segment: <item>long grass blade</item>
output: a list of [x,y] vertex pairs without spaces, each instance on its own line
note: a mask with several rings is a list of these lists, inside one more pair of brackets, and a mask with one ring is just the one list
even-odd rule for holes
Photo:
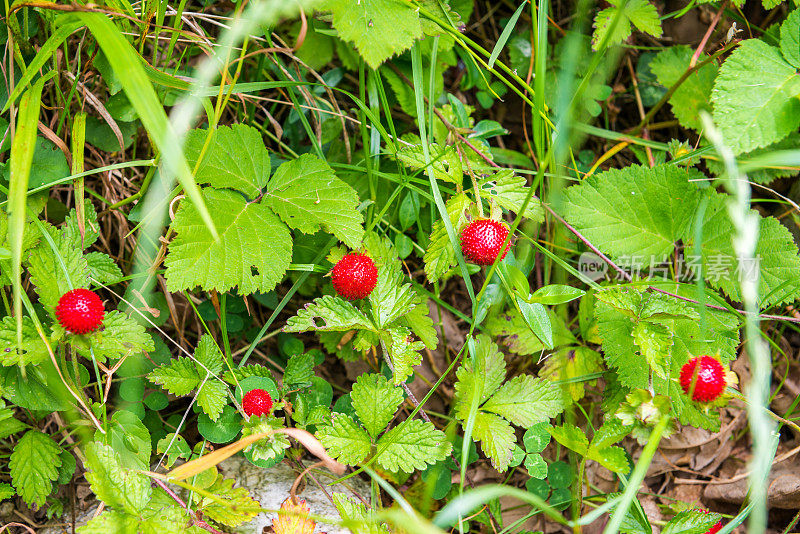
[[23,238],[25,226],[27,193],[29,178],[34,154],[44,80],[40,79],[31,89],[22,96],[17,117],[16,133],[11,146],[10,168],[11,172],[8,197],[10,214],[8,231],[11,250],[13,294],[13,308],[16,319],[16,329],[17,347],[21,351],[22,343],[22,294],[21,271]]

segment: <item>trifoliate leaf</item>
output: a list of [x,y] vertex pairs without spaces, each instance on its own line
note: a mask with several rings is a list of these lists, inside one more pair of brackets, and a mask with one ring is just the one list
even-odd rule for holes
[[422,29],[416,5],[404,0],[374,0],[355,2],[348,0],[327,0],[321,7],[333,13],[332,24],[342,39],[353,43],[368,65],[375,70],[387,59],[411,47],[415,40],[422,37]]
[[215,483],[205,490],[216,498],[202,497],[195,508],[215,521],[232,527],[236,527],[248,521],[260,513],[262,509],[259,502],[251,498],[246,487],[233,487],[234,479],[225,479],[220,474]]
[[[710,111],[709,95],[711,94],[718,69],[716,63],[712,62],[695,71],[687,77],[669,99],[672,110],[681,125],[685,127],[700,130],[702,126],[699,116],[699,110]],[[691,48],[685,45],[676,45],[668,48],[659,53],[650,64],[650,68],[657,78],[659,83],[668,88],[678,82],[688,68],[694,52]]]
[[421,470],[447,457],[453,448],[444,433],[434,427],[432,423],[422,421],[418,419],[407,420],[403,425],[394,428],[385,433],[376,444],[379,451],[377,463],[391,472],[402,471],[410,474],[415,470]]
[[[530,189],[526,183],[526,179],[522,176],[515,175],[512,170],[505,169],[488,176],[479,182],[480,194],[484,199],[491,201],[503,208],[519,214],[519,212]],[[534,193],[523,215],[523,216],[539,223],[543,218],[543,211],[540,202]]]
[[267,192],[262,203],[272,209],[287,225],[304,233],[311,234],[321,229],[333,234],[346,244],[352,248],[358,248],[361,244],[364,232],[362,225],[364,216],[357,211],[359,200],[355,190],[337,177],[334,172],[326,162],[311,154],[305,154],[296,159],[282,164],[267,184]]
[[[432,284],[442,278],[456,262],[456,254],[444,225],[440,220],[434,223],[429,246],[424,255],[425,271],[428,279]],[[446,204],[448,214],[451,223],[456,232],[464,219],[464,214],[471,202],[465,194],[461,193],[451,197]]]
[[594,21],[595,30],[593,35],[592,44],[593,49],[597,50],[600,43],[604,41],[607,33],[612,30],[612,26],[618,11],[622,9],[622,13],[607,42],[609,46],[620,43],[628,38],[632,31],[631,24],[641,31],[660,38],[662,31],[659,16],[655,6],[646,0],[610,0],[611,7],[598,12]]
[[51,437],[37,430],[30,430],[24,434],[20,440],[15,445],[8,464],[13,484],[18,493],[28,505],[43,505],[52,488],[52,482],[58,479],[58,470],[62,462],[60,456],[62,449]]
[[524,465],[529,475],[534,478],[542,480],[546,478],[548,469],[548,465],[544,459],[540,454],[528,454],[524,460]]
[[800,126],[800,101],[797,97],[800,92],[800,75],[795,67],[786,61],[778,48],[772,46],[759,39],[747,39],[731,54],[722,66],[717,77],[712,95],[715,122],[722,132],[725,142],[736,155],[766,146],[782,139]]
[[564,407],[562,397],[558,389],[552,382],[539,378],[535,378],[529,375],[520,375],[508,381],[494,393],[488,401],[482,406],[482,410],[500,415],[516,425],[527,428],[537,423],[549,420],[563,411]]
[[351,395],[352,404],[360,421],[372,437],[376,438],[386,427],[392,419],[397,409],[404,400],[403,392],[401,388],[391,385],[383,375],[377,374],[362,374],[353,385]]
[[123,277],[122,272],[113,259],[106,254],[99,252],[90,252],[84,256],[87,263],[89,276],[98,283],[106,285],[111,285],[120,281]]
[[223,292],[237,286],[239,294],[248,294],[257,291],[265,293],[273,289],[283,277],[291,259],[292,242],[288,228],[280,220],[265,204],[254,202],[249,203],[240,194],[229,190],[216,190],[205,188],[202,195],[219,234],[219,241],[215,240],[192,203],[182,201],[171,227],[177,234],[169,246],[169,252],[165,260],[167,286],[172,292],[200,286],[204,289]]
[[47,347],[36,329],[32,320],[28,316],[23,316],[22,331],[23,335],[21,348],[17,346],[16,318],[10,315],[0,320],[0,364],[4,366],[21,366],[38,363],[48,357]]
[[621,256],[663,259],[672,252],[676,241],[684,236],[692,222],[701,192],[688,180],[705,177],[700,172],[693,169],[685,170],[673,165],[659,165],[652,168],[633,166],[618,170],[612,170],[590,177],[579,185],[566,189],[566,219],[602,251],[610,253],[617,258]]
[[500,472],[505,471],[510,464],[516,439],[513,429],[509,423],[499,416],[484,412],[479,412],[475,415],[473,430],[473,439],[480,442],[482,451],[491,461],[493,466]]
[[319,428],[316,435],[331,456],[348,465],[355,465],[365,460],[370,453],[372,444],[369,436],[350,416],[339,413],[334,413],[330,424]]
[[315,299],[311,304],[306,304],[304,308],[298,311],[297,315],[289,319],[283,331],[287,332],[301,332],[313,330],[320,331],[344,331],[356,328],[373,329],[370,320],[350,303],[338,297],[327,295]]
[[413,372],[413,367],[420,364],[422,356],[419,351],[424,350],[424,344],[420,341],[415,341],[409,329],[405,327],[395,327],[388,330],[382,337],[387,347],[394,371],[394,375],[393,379],[395,384],[399,384],[406,380]]
[[209,133],[208,129],[196,129],[189,132],[186,139],[184,150],[188,161],[193,168],[196,164],[195,178],[198,183],[209,184],[216,189],[228,188],[240,191],[251,199],[257,198],[266,183],[271,171],[270,157],[259,131],[255,128],[240,124],[229,126],[222,126],[211,133],[211,140],[206,144]]
[[119,511],[124,511],[130,514],[137,514],[144,510],[150,499],[152,492],[149,479],[135,470],[121,468],[119,455],[111,447],[98,442],[90,442],[85,449],[87,471],[85,476],[94,494],[107,505]]

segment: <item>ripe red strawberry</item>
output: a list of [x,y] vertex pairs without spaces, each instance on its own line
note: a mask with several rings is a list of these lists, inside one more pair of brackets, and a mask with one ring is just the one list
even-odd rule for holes
[[99,296],[91,290],[79,288],[67,292],[60,297],[55,310],[58,321],[65,329],[75,334],[86,334],[97,330],[101,325],[104,315],[104,305]]
[[377,281],[377,269],[372,259],[368,256],[358,253],[346,254],[332,269],[332,282],[335,290],[342,297],[348,300],[356,300],[366,298],[375,288]]
[[271,413],[273,405],[273,401],[269,393],[262,389],[252,389],[243,396],[242,403],[244,411],[247,416],[259,416]]
[[721,395],[726,386],[725,373],[721,363],[716,359],[710,356],[705,355],[689,360],[682,368],[680,374],[680,383],[683,390],[688,395],[693,387],[692,399],[696,401],[705,402],[713,401]]
[[[479,219],[470,223],[462,230],[460,239],[463,254],[467,261],[480,265],[491,265],[500,253],[502,244],[508,235],[508,229],[505,224],[489,219]],[[510,246],[510,242],[502,252],[501,260],[506,256]]]

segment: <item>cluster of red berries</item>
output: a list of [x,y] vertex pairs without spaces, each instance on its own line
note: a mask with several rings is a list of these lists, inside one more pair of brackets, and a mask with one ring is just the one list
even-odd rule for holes
[[[501,248],[509,233],[508,227],[503,223],[489,219],[478,219],[468,224],[461,232],[460,241],[463,254],[466,260],[478,265],[491,265],[499,257],[501,261],[506,255],[510,247],[510,241],[501,252]],[[377,283],[377,269],[373,260],[367,255],[360,253],[352,253],[346,255],[336,263],[331,273],[333,286],[338,295],[348,300],[356,300],[366,298],[373,290]]]

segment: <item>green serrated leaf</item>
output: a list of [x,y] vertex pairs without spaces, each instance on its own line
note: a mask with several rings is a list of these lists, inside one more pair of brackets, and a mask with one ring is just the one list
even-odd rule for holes
[[591,241],[595,246],[617,258],[621,256],[647,258],[653,257],[661,261],[673,250],[677,240],[684,237],[694,218],[694,213],[700,197],[700,191],[688,180],[705,178],[703,174],[693,169],[685,170],[673,165],[659,165],[652,168],[633,166],[608,171],[591,177],[581,183],[566,190],[566,219]]
[[552,436],[558,443],[567,448],[578,453],[580,455],[585,456],[589,449],[589,441],[585,434],[581,429],[574,425],[569,423],[565,423],[559,427],[552,427],[548,430]]
[[473,439],[480,442],[482,451],[491,460],[492,464],[498,471],[502,472],[506,470],[511,461],[516,440],[513,428],[506,420],[494,414],[483,412],[479,412],[475,415],[473,430]]
[[374,0],[359,2],[353,2],[349,0],[327,0],[322,7],[333,12],[332,24],[342,39],[353,43],[368,65],[375,70],[387,59],[410,48],[415,40],[422,37],[422,29],[419,15],[415,6],[403,0]]
[[433,325],[433,319],[428,315],[429,310],[427,302],[427,299],[422,299],[422,301],[408,311],[401,319],[401,324],[410,328],[414,334],[418,336],[428,349],[433,350],[438,346],[438,337],[437,332]]
[[302,309],[298,311],[297,315],[287,320],[284,332],[327,331],[344,331],[354,329],[373,329],[370,320],[350,303],[338,297],[326,295],[316,299]]
[[59,298],[65,293],[71,289],[88,287],[88,265],[79,248],[68,242],[63,235],[51,226],[43,223],[45,229],[55,246],[53,250],[48,240],[43,237],[32,251],[27,260],[29,272],[33,283],[39,296],[39,300],[51,316],[55,317],[54,310]]
[[703,534],[708,531],[721,520],[721,516],[718,514],[695,509],[680,512],[665,525],[661,530],[662,534]]
[[452,147],[441,147],[435,143],[429,143],[430,166],[426,167],[423,149],[419,138],[415,136],[407,138],[414,144],[402,146],[397,153],[397,158],[414,171],[430,169],[436,179],[456,184],[461,184],[463,177],[463,172],[460,158]]
[[107,505],[117,510],[136,515],[146,508],[152,493],[149,479],[136,471],[122,468],[120,464],[120,457],[111,447],[98,442],[90,442],[85,449],[87,471],[85,476],[94,494]]
[[781,51],[786,61],[795,67],[800,68],[800,9],[796,9],[790,13],[782,24],[780,30],[780,43]]
[[[530,189],[524,176],[514,174],[513,170],[505,169],[484,178],[479,183],[479,189],[481,197],[515,213],[519,213],[523,203]],[[543,212],[540,201],[533,195],[525,211],[523,216],[537,222],[543,221]]]
[[233,487],[234,479],[225,479],[220,474],[215,483],[206,490],[216,498],[204,497],[198,502],[197,509],[215,521],[232,527],[236,527],[250,520],[262,511],[260,503],[252,498],[245,487]]
[[209,133],[208,129],[196,129],[189,132],[185,141],[184,151],[190,166],[196,166],[195,178],[198,183],[209,184],[215,188],[230,188],[240,191],[252,199],[259,195],[262,188],[266,185],[271,170],[269,153],[264,145],[261,134],[256,128],[240,124],[229,126],[222,126],[211,133],[211,139],[207,141]]
[[47,347],[38,333],[32,320],[24,315],[22,322],[22,346],[18,348],[17,343],[16,319],[12,316],[5,316],[0,321],[0,363],[4,366],[22,366],[39,363],[48,357]]
[[636,324],[633,329],[632,333],[635,343],[639,348],[641,353],[645,358],[651,369],[660,377],[666,378],[667,374],[666,366],[670,355],[673,334],[671,330],[664,325],[644,321]]
[[227,397],[228,389],[224,382],[216,378],[209,376],[197,393],[196,400],[198,404],[209,417],[213,421],[217,421],[224,408],[227,403]]
[[362,424],[373,438],[377,437],[386,427],[392,419],[396,411],[404,399],[402,388],[391,385],[383,375],[377,374],[363,374],[357,380],[352,389],[351,395],[352,405]]
[[87,263],[89,276],[99,284],[110,285],[117,283],[123,278],[123,273],[112,258],[106,254],[99,252],[90,252],[84,256]]
[[112,310],[105,313],[102,329],[87,336],[73,338],[73,347],[81,354],[88,358],[97,358],[101,359],[110,358],[115,359],[131,354],[154,350],[153,338],[146,332],[143,326],[127,315],[116,310]]
[[305,154],[296,159],[282,164],[268,182],[267,193],[262,202],[269,207],[290,227],[308,234],[313,233],[321,229],[333,234],[352,248],[358,248],[363,238],[363,215],[357,211],[359,200],[355,190],[337,177],[326,162],[311,154]]
[[301,387],[305,387],[311,385],[311,381],[314,376],[313,368],[315,363],[313,354],[309,353],[294,354],[288,361],[283,376],[283,385],[294,388]]
[[237,286],[239,294],[248,294],[257,291],[265,293],[273,289],[283,277],[291,259],[292,243],[288,228],[265,204],[254,202],[249,203],[240,194],[229,190],[216,190],[205,188],[202,195],[219,234],[219,241],[215,240],[192,203],[182,202],[172,223],[172,228],[177,234],[169,246],[169,252],[165,260],[167,285],[171,292],[200,286],[204,289],[225,292]]
[[631,24],[641,31],[660,38],[662,32],[660,19],[655,6],[646,0],[609,0],[612,7],[604,9],[597,13],[594,22],[595,29],[592,41],[593,49],[597,50],[599,45],[606,38],[606,34],[612,30],[612,24],[616,17],[618,11],[622,9],[622,13],[608,40],[608,46],[620,43],[628,38],[632,31]]
[[476,340],[475,359],[466,359],[456,372],[457,380],[455,387],[455,403],[457,417],[462,420],[467,420],[475,396],[478,396],[478,405],[482,403],[499,389],[506,375],[506,365],[503,357],[489,336],[479,335]]
[[[718,70],[716,63],[711,62],[692,73],[678,88],[672,95],[669,100],[673,113],[683,127],[699,130],[703,127],[698,115],[701,110],[710,111],[711,107],[709,99]],[[676,45],[668,48],[659,53],[650,64],[650,68],[657,78],[659,83],[668,88],[676,84],[689,67],[694,51],[686,45]]]
[[450,453],[452,447],[444,433],[434,427],[432,423],[422,421],[418,419],[407,420],[402,426],[396,427],[386,432],[378,441],[377,446],[380,451],[377,461],[382,467],[392,472],[400,471],[411,473],[415,470],[421,470],[446,458]]
[[331,424],[320,427],[316,435],[331,456],[348,465],[355,465],[364,461],[370,453],[372,445],[369,435],[349,416],[341,413],[333,413]]
[[406,380],[413,372],[413,367],[417,365],[421,362],[422,357],[419,351],[424,350],[424,344],[420,341],[415,341],[411,335],[411,331],[405,327],[395,327],[388,330],[382,337],[386,345],[392,364],[394,372],[394,383],[399,384]]
[[52,483],[58,479],[58,469],[62,463],[60,456],[62,449],[51,437],[37,430],[30,430],[24,434],[16,444],[10,456],[8,464],[13,484],[18,493],[28,505],[43,505],[52,488]]
[[[748,39],[741,42],[720,68],[712,94],[715,122],[722,132],[725,142],[736,155],[779,141],[800,126],[800,101],[797,97],[800,92],[800,77],[795,66],[787,62],[780,50],[758,39]],[[752,83],[755,78],[759,83]]]
[[160,385],[172,394],[178,396],[188,395],[199,385],[201,378],[198,374],[194,364],[191,359],[183,357],[178,357],[169,363],[154,370],[148,375],[148,379],[153,382]]
[[498,414],[516,425],[526,428],[540,422],[547,421],[562,412],[564,408],[562,397],[556,386],[549,381],[527,375],[520,375],[508,381],[482,406],[482,410]]
[[[430,244],[424,255],[425,271],[429,282],[434,283],[443,277],[457,261],[455,251],[451,244],[444,224],[440,221],[436,221],[433,226],[433,230],[430,239]],[[446,204],[447,212],[451,223],[454,228],[459,228],[465,212],[471,202],[465,194],[461,193],[451,197]]]

